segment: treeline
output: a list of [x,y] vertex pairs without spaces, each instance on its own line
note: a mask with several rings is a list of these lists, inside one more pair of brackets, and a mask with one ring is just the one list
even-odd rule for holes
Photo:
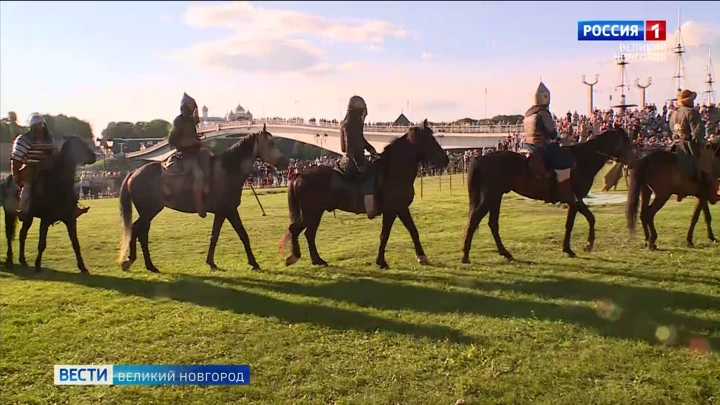
[[149,122],[142,121],[134,123],[122,121],[120,122],[110,122],[106,128],[101,132],[104,139],[118,139],[158,138],[158,139],[167,137],[171,128],[171,123],[161,119],[156,119]]
[[[92,127],[88,122],[75,117],[68,116],[61,114],[56,116],[45,114],[43,116],[50,132],[65,135],[74,135],[89,140],[93,139]],[[28,127],[19,122],[16,112],[10,111],[7,116],[0,120],[0,143],[10,143],[17,135],[28,131]]]

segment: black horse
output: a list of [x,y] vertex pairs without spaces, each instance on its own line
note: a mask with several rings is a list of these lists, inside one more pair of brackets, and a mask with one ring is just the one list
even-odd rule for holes
[[[429,262],[419,240],[419,233],[408,209],[414,198],[414,185],[419,165],[423,162],[428,162],[439,168],[445,168],[449,163],[448,155],[439,144],[426,120],[418,126],[410,128],[408,132],[387,146],[377,161],[371,163],[378,166],[381,184],[376,192],[381,197],[382,228],[376,262],[379,267],[385,269],[389,267],[385,259],[385,250],[394,221],[399,218],[410,234],[414,245],[416,257],[419,263],[424,265]],[[292,265],[300,259],[299,235],[304,231],[308,243],[310,255],[313,264],[326,266],[327,262],[320,257],[316,246],[315,239],[324,211],[340,210],[358,214],[365,213],[365,208],[360,199],[362,195],[358,181],[348,179],[331,167],[317,166],[305,170],[289,181],[288,197],[290,217],[290,225],[279,243],[281,253],[289,243],[292,247],[291,254],[285,258],[286,265]]]
[[[59,153],[51,158],[50,169],[39,171],[33,182],[33,193],[29,216],[24,219],[19,236],[19,261],[22,266],[27,267],[25,256],[25,243],[28,232],[33,223],[33,218],[41,219],[37,255],[35,262],[36,272],[41,270],[42,255],[46,247],[46,240],[49,226],[57,222],[63,222],[67,229],[77,261],[78,268],[83,274],[88,272],[81,255],[80,246],[77,235],[77,195],[75,191],[76,169],[78,165],[93,164],[96,160],[95,153],[85,141],[75,136],[65,136],[63,144]],[[17,216],[16,209],[18,205],[16,192],[10,192],[12,179],[8,179],[3,186],[7,249],[6,267],[12,267],[13,261],[12,240],[14,239]]]

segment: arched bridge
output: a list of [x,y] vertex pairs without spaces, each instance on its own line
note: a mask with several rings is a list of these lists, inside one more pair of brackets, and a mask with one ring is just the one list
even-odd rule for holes
[[[204,135],[204,141],[215,139],[234,138],[260,131],[263,125],[267,125],[267,131],[274,136],[293,140],[317,146],[336,153],[341,153],[340,142],[340,128],[339,123],[309,123],[298,120],[259,119],[251,121],[226,122],[215,124],[201,124],[198,128],[198,133]],[[505,139],[508,134],[522,131],[522,125],[460,126],[433,126],[434,133],[443,149],[463,149],[496,146],[498,141]],[[366,125],[364,132],[366,139],[380,152],[393,140],[407,132],[408,127],[396,126],[382,126]],[[137,152],[128,153],[126,157],[134,160],[155,161],[162,161],[171,155],[175,151],[165,140],[151,147]]]

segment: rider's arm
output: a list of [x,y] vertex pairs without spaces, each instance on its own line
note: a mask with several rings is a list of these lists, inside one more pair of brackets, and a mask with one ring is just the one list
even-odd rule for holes
[[182,138],[183,132],[183,125],[182,121],[180,117],[176,117],[174,121],[168,137],[168,142],[171,146],[176,147],[178,146],[178,141]]
[[364,140],[365,145],[364,146],[364,150],[369,151],[367,152],[373,154],[377,153],[376,149],[366,140]]
[[545,130],[549,134],[551,139],[556,139],[558,136],[558,132],[554,121],[551,114],[547,111],[541,111],[538,113],[538,117],[541,121],[542,126]]
[[350,159],[355,166],[360,169],[364,160],[364,140],[360,133],[354,133],[353,129],[351,129],[351,133],[346,133],[347,140],[348,146],[348,150],[347,154]]
[[21,135],[16,137],[12,147],[11,160],[10,164],[11,166],[11,171],[13,178],[19,186],[21,183],[20,168],[23,166],[25,158],[32,145],[30,143],[27,138]]
[[701,117],[698,111],[693,108],[690,115],[690,125],[691,133],[693,141],[697,143],[701,143],[705,141],[706,129]]

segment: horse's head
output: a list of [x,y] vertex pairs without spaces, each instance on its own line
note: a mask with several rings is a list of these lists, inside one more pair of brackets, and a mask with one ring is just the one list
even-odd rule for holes
[[594,139],[599,143],[600,152],[612,158],[616,159],[627,166],[630,167],[635,158],[633,147],[627,132],[622,127],[617,127],[601,133]]
[[266,130],[266,126],[264,123],[262,130],[255,134],[256,140],[254,153],[255,157],[282,170],[287,169],[289,165],[289,159],[280,152],[278,148],[275,140],[271,133]]
[[72,166],[85,165],[95,163],[96,159],[95,152],[90,147],[87,142],[83,141],[82,139],[75,136],[63,136],[63,143],[61,149],[61,156],[67,161],[72,163]]
[[446,152],[442,148],[437,141],[432,130],[425,119],[420,125],[411,128],[408,133],[407,139],[417,150],[420,157],[421,161],[429,163],[438,168],[445,168],[449,163],[449,158]]

